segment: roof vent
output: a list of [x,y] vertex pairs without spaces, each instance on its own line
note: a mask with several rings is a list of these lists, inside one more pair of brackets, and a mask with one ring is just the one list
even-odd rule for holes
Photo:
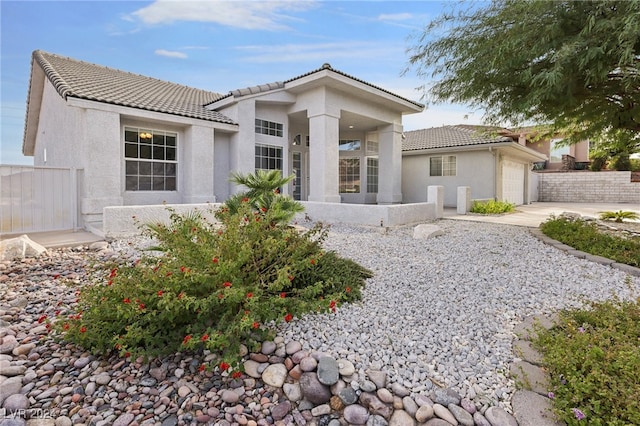
[[324,63],[321,68],[324,69],[330,69],[332,68],[330,64],[328,63]]

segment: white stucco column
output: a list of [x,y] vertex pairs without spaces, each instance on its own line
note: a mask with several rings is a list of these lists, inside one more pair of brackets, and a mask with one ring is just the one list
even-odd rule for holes
[[341,203],[341,199],[338,190],[338,165],[339,151],[338,147],[339,131],[339,112],[328,113],[324,111],[318,114],[308,114],[309,121],[310,153],[309,166],[310,188],[308,201]]
[[122,169],[123,165],[123,144],[120,129],[120,117],[118,113],[110,113],[87,108],[84,112],[84,123],[86,123],[84,138],[91,141],[90,148],[86,150],[86,157],[83,166],[83,188],[81,189],[80,208],[84,226],[99,225],[102,220],[103,208],[109,206],[123,206],[123,183],[124,173]]
[[402,169],[402,125],[396,123],[379,128],[379,170],[377,204],[387,204],[400,203],[402,200],[401,183]]
[[185,203],[198,203],[215,202],[214,187],[214,129],[197,126],[192,126],[187,128],[184,134],[184,147],[183,152],[184,158],[181,159],[179,166],[182,170],[183,184],[182,182],[183,194],[182,201]]

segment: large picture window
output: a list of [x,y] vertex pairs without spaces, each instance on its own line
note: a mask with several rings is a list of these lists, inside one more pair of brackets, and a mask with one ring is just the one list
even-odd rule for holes
[[430,157],[430,176],[434,177],[439,176],[456,176],[456,156],[438,156],[436,157]]
[[550,157],[549,161],[553,163],[558,163],[562,162],[562,155],[570,155],[570,149],[569,145],[565,143],[563,145],[563,139],[552,139],[550,142]]
[[342,140],[339,140],[339,150],[342,151],[359,151],[361,148],[361,141],[357,139],[346,139]]
[[175,191],[177,187],[177,133],[164,131],[129,127],[125,127],[124,144],[125,168],[125,190],[130,191]]
[[272,136],[283,137],[283,124],[260,119],[255,119],[255,132],[259,134],[263,134]]
[[343,158],[339,160],[339,193],[360,193],[360,158]]
[[255,144],[255,170],[282,170],[282,156],[283,148],[271,145]]

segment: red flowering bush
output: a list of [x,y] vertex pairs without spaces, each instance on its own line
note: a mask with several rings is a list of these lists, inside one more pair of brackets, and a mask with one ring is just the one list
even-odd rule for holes
[[99,353],[106,353],[115,350],[122,354],[143,355],[150,357],[186,350],[195,351],[206,349],[221,354],[217,367],[223,370],[238,361],[239,348],[243,343],[250,347],[266,338],[275,321],[288,321],[307,312],[334,311],[339,304],[359,299],[362,286],[371,273],[354,262],[321,248],[328,231],[321,225],[302,232],[280,222],[282,211],[276,211],[273,218],[270,209],[259,207],[249,199],[239,204],[233,212],[225,205],[215,212],[219,224],[208,223],[200,214],[180,215],[174,213],[168,226],[157,224],[148,227],[148,232],[159,244],[154,250],[143,255],[139,261],[109,266],[104,273],[104,281],[83,287],[77,305],[66,307],[67,315],[55,322],[55,328],[68,340]]

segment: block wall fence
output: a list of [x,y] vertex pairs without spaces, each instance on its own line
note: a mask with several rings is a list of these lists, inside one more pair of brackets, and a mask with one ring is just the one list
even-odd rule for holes
[[631,182],[631,172],[602,171],[598,172],[582,171],[576,172],[537,173],[538,181],[538,201],[547,202],[582,202],[605,203],[640,203],[640,182]]

